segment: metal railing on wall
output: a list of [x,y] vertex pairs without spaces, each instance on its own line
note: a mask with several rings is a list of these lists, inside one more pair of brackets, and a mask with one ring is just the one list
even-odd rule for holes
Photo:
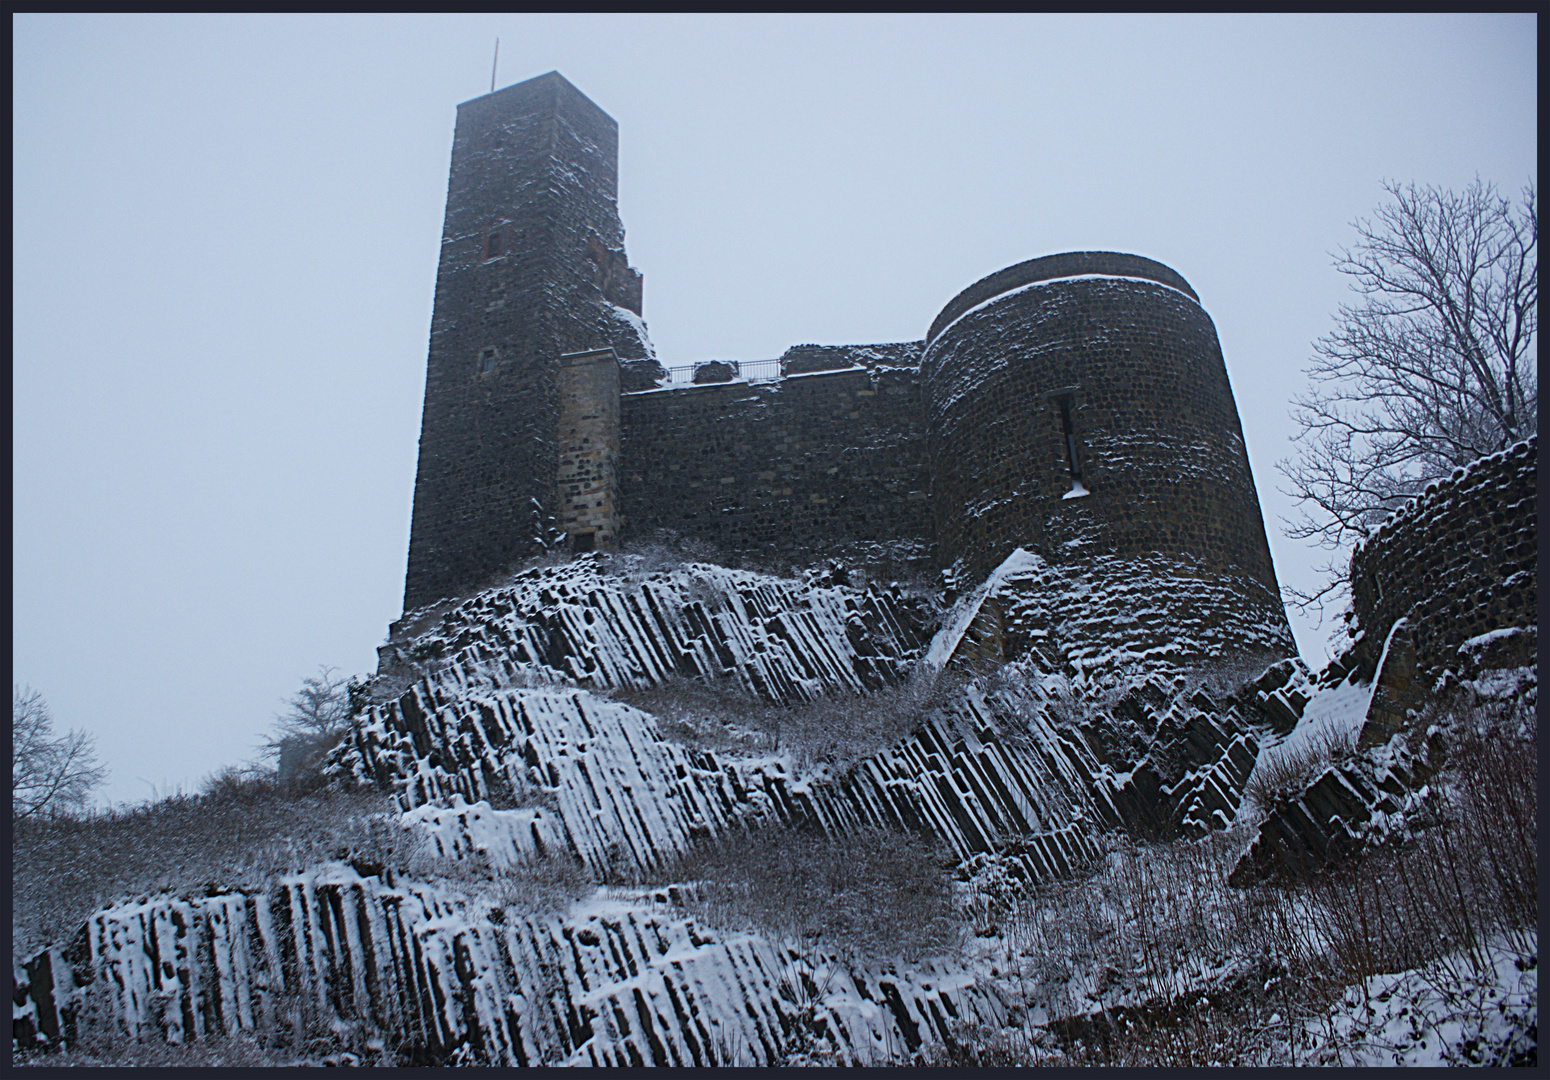
[[688,365],[667,367],[670,383],[675,386],[693,384],[695,371],[710,364],[724,365],[732,368],[732,379],[750,382],[775,381],[781,379],[781,361],[777,359],[749,361],[709,361]]

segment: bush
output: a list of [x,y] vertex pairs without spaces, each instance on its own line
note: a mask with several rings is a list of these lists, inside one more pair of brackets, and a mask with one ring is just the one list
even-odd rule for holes
[[294,1054],[288,1054],[249,1033],[241,1033],[232,1038],[208,1037],[185,1045],[174,1045],[159,1041],[135,1042],[126,1035],[106,1034],[111,1029],[106,1025],[88,1027],[80,1044],[54,1051],[14,1055],[14,1065],[55,1068],[90,1067],[133,1067],[202,1069],[278,1067],[297,1064]]
[[[1491,1006],[1501,949],[1533,962],[1537,952],[1537,737],[1531,718],[1511,714],[1500,718],[1457,701],[1433,708],[1430,718],[1451,731],[1447,762],[1389,843],[1337,868],[1237,889],[1226,878],[1249,838],[1243,830],[1155,847],[1115,841],[1107,857],[1085,878],[1044,884],[1029,891],[1005,927],[1005,969],[1018,997],[1054,1018],[1043,1030],[1025,1030],[1018,1046],[1049,1063],[1131,1065],[1284,1064],[1309,1055],[1316,1034],[1325,1060],[1344,1060],[1331,1020],[1355,992],[1358,1011],[1375,976],[1411,970],[1446,1012],[1417,1018],[1434,1039],[1455,1020],[1480,1019]],[[1006,1051],[992,1032],[961,1053]],[[1287,763],[1286,776],[1307,775],[1310,764]],[[1314,747],[1307,758],[1343,751]]]
[[1199,663],[1185,670],[1186,694],[1191,693],[1197,688],[1202,688],[1216,701],[1223,702],[1238,695],[1247,684],[1263,675],[1270,666],[1286,657],[1281,651],[1256,649],[1229,654],[1213,661]]
[[1355,755],[1358,731],[1354,729],[1343,730],[1322,726],[1299,736],[1295,742],[1286,742],[1263,751],[1244,787],[1244,800],[1262,812],[1267,812],[1277,805],[1300,794],[1307,786],[1328,768],[1348,761]]

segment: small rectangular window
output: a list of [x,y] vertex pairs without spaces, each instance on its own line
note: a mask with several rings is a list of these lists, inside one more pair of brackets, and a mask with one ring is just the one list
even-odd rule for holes
[[482,350],[480,357],[480,370],[481,374],[488,374],[495,369],[498,356],[498,350],[494,347],[487,347]]
[[577,553],[588,552],[594,550],[595,541],[593,532],[582,532],[574,534],[572,538],[573,544],[573,551]]
[[502,240],[501,233],[497,231],[489,235],[486,241],[484,258],[487,260],[495,258],[501,255],[502,251]]

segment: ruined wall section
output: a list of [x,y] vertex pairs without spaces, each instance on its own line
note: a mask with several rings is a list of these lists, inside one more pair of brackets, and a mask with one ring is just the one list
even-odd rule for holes
[[1254,580],[1274,597],[1278,590],[1241,428],[1214,326],[1183,280],[1167,268],[1138,257],[1105,253],[1074,253],[1019,265],[970,288],[943,313],[927,342],[922,368],[939,547],[959,557],[969,578],[980,578],[1020,545],[1055,563],[1154,553],[1185,558],[1208,572],[1230,572]]
[[1410,617],[1419,668],[1434,673],[1458,665],[1458,648],[1467,640],[1498,630],[1537,625],[1537,437],[1481,459],[1428,486],[1423,494],[1395,512],[1353,552],[1349,575],[1353,601],[1353,632],[1363,636],[1358,651],[1370,651],[1374,660],[1390,627],[1401,617]]
[[[804,564],[829,554],[846,554],[867,562],[886,562],[902,553],[924,565],[932,529],[919,378],[914,368],[886,366],[892,354],[884,353],[865,366],[790,375],[776,383],[727,382],[625,394],[622,400],[621,491],[626,535],[645,540],[665,530],[709,543],[722,552]],[[796,357],[797,366],[833,366],[849,357],[814,346]]]
[[617,207],[617,123],[555,72],[459,105],[431,330],[404,610],[466,591],[533,550],[558,515],[559,355],[612,346],[621,359],[642,359],[650,353],[639,317],[640,279],[627,265]]

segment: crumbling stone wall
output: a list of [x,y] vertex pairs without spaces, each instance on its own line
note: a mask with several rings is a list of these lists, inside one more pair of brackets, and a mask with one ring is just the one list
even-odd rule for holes
[[971,577],[981,577],[1020,545],[1056,563],[1103,555],[1163,554],[1188,557],[1212,571],[1234,571],[1257,581],[1274,596],[1278,590],[1235,404],[1213,324],[1185,282],[1168,268],[1139,257],[1107,253],[1072,253],[1019,264],[970,287],[938,317],[923,354],[922,375],[939,550],[961,559]]
[[1496,630],[1537,624],[1537,441],[1536,437],[1482,459],[1429,486],[1423,494],[1396,511],[1353,552],[1349,574],[1353,603],[1353,634],[1361,635],[1358,651],[1371,651],[1373,661],[1390,627],[1402,616],[1410,619],[1419,668],[1432,674],[1457,665],[1459,648],[1466,640]]
[[[931,530],[920,385],[916,370],[875,364],[791,375],[777,383],[723,382],[626,394],[622,397],[621,502],[627,536],[646,538],[663,529],[708,542],[723,551],[805,563],[829,553],[867,551],[894,544],[926,556]],[[846,354],[834,348],[837,357],[798,355],[798,365],[839,364]]]

